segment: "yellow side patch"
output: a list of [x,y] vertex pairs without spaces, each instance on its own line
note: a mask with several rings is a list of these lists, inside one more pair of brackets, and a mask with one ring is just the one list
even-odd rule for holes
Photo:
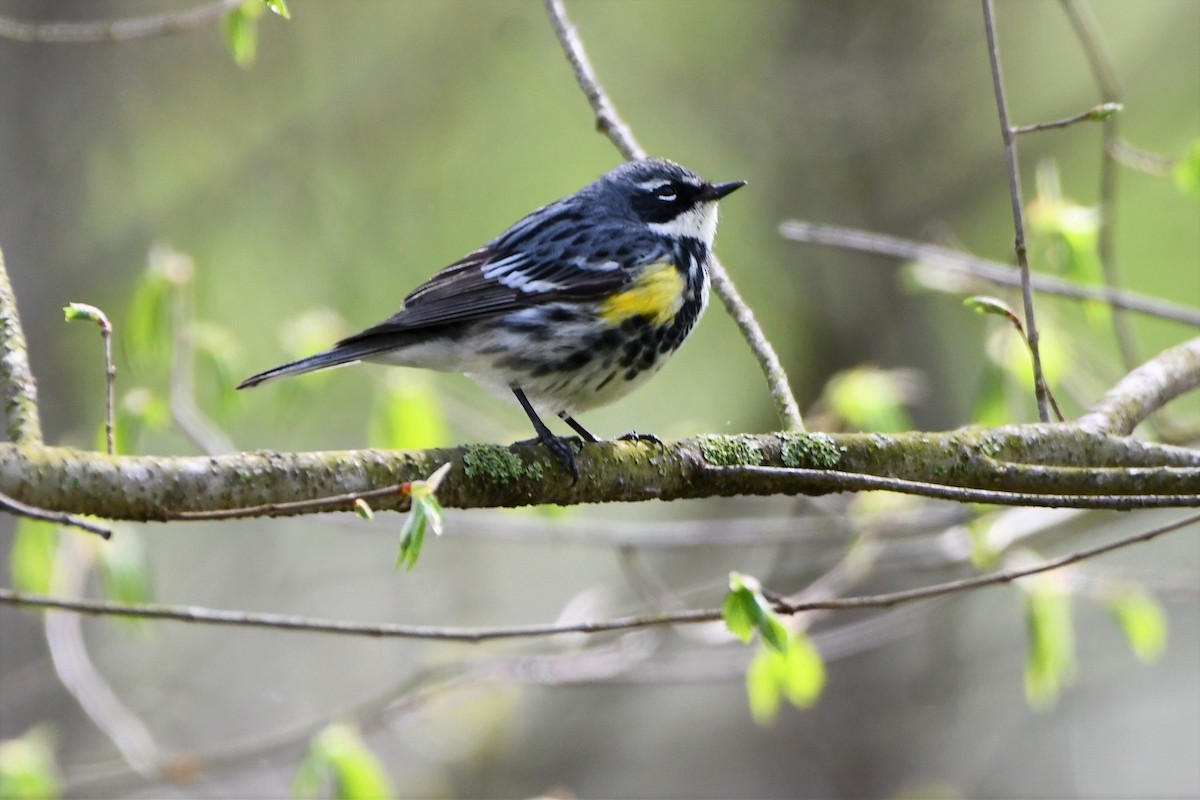
[[601,304],[600,316],[607,322],[617,325],[628,319],[639,315],[648,317],[654,325],[662,325],[671,321],[681,306],[685,282],[683,274],[670,263],[649,266],[635,281],[631,288],[610,297]]

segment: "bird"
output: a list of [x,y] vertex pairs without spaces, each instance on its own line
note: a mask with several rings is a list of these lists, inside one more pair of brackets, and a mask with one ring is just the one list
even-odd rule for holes
[[[407,295],[400,310],[383,321],[336,342],[330,349],[263,371],[240,382],[241,390],[275,379],[362,361],[467,374],[493,393],[515,399],[527,415],[539,440],[577,482],[579,474],[574,445],[601,441],[577,421],[574,415],[621,399],[656,373],[691,333],[707,305],[719,201],[744,185],[742,180],[712,184],[678,163],[659,158],[643,158],[623,163],[572,194],[534,210],[484,246],[445,267]],[[539,414],[556,415],[579,436],[555,437]]]

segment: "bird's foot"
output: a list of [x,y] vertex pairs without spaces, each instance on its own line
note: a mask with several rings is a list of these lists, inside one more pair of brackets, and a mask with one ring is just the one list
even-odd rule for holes
[[539,444],[543,444],[572,477],[572,486],[578,481],[579,473],[575,453],[582,450],[583,442],[579,436],[551,436],[537,437],[516,442],[513,446]]
[[658,437],[652,434],[645,434],[632,431],[617,438],[617,441],[625,441],[635,443],[647,442],[656,445],[660,448],[665,448],[664,442]]

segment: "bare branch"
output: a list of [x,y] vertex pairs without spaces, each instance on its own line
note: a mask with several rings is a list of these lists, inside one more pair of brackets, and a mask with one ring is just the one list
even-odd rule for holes
[[1020,270],[1026,329],[1031,353],[1035,392],[1040,420],[1048,423],[1050,416],[1046,393],[1047,388],[1040,357],[1040,340],[1035,317],[1025,237],[1024,214],[1014,130],[1010,125],[997,44],[994,28],[994,12],[992,0],[982,0],[984,21],[995,96],[1007,164],[1015,234],[1014,243],[1018,266]]
[[212,24],[241,5],[244,0],[218,0],[190,9],[140,17],[107,21],[34,23],[14,20],[0,17],[0,37],[21,42],[56,43],[86,43],[119,41],[181,33]]
[[[709,271],[714,291],[720,298],[752,350],[767,380],[770,393],[785,430],[804,431],[802,418],[781,363],[771,344],[762,331],[752,311],[742,298],[724,267],[715,255],[710,259]],[[620,116],[597,78],[576,30],[568,18],[562,0],[543,0],[552,26],[596,117],[597,129],[606,135],[627,160],[645,158],[647,154],[634,137],[632,132]]]
[[585,94],[595,114],[597,129],[608,137],[627,160],[646,159],[647,153],[637,141],[631,130],[619,115],[597,77],[580,39],[577,30],[567,16],[562,0],[544,0],[544,5],[552,26],[573,69],[578,83]]
[[1082,113],[1067,118],[1049,122],[1013,127],[1014,136],[1037,132],[1064,128],[1084,121],[1105,121],[1122,109],[1121,103],[1109,102],[1094,107]]
[[[1100,164],[1099,221],[1098,253],[1106,284],[1113,289],[1120,289],[1123,282],[1116,262],[1115,249],[1115,217],[1118,171],[1116,150],[1119,143],[1119,121],[1114,115],[1104,119],[1104,141]],[[1063,8],[1083,48],[1105,104],[1120,104],[1122,92],[1112,57],[1105,45],[1099,26],[1086,5],[1078,0],[1061,0]],[[1125,369],[1131,371],[1139,361],[1136,332],[1127,316],[1118,312],[1112,318],[1115,333]]]
[[16,299],[8,277],[2,252],[0,252],[0,392],[3,401],[6,429],[9,440],[19,444],[37,445],[41,443],[42,435],[39,420],[35,381],[29,366],[26,340],[18,313]]
[[1162,353],[1127,375],[1077,421],[1079,426],[1087,430],[1117,435],[1128,435],[1153,412],[1175,398],[1200,386],[1200,336]]
[[[386,638],[401,638],[474,643],[491,640],[535,638],[567,633],[588,634],[672,625],[712,622],[722,619],[722,610],[714,608],[682,610],[656,614],[627,616],[605,620],[475,628],[344,621],[268,613],[229,611],[201,607],[152,604],[129,604],[92,600],[75,600],[21,593],[0,587],[0,604],[26,607],[72,611],[82,614],[170,620],[189,623]],[[907,590],[864,596],[813,600],[800,603],[777,602],[777,610],[788,615],[811,611],[883,608],[1008,582],[1057,569],[1143,542],[1200,522],[1200,515],[1194,514],[1155,528],[1019,569],[1008,570]]]
[[172,513],[167,519],[181,521],[208,521],[283,515],[342,510],[353,510],[357,502],[378,498],[406,496],[407,482],[380,489],[348,493],[309,500],[281,502],[227,509],[217,509],[205,511],[184,511]]
[[784,430],[801,431],[805,430],[800,410],[790,387],[786,373],[773,347],[767,339],[750,308],[743,300],[723,265],[714,254],[709,261],[709,270],[714,292],[719,296],[757,359],[768,383],[769,390]]
[[[918,261],[941,270],[982,280],[995,285],[1019,287],[1022,279],[1007,265],[948,248],[863,230],[789,219],[779,226],[780,234],[788,240],[801,243],[813,243],[866,252],[903,260]],[[1034,291],[1074,299],[1102,302],[1112,306],[1200,328],[1200,311],[1164,300],[1110,287],[1080,284],[1051,275],[1032,273],[1030,278]]]
[[81,529],[98,535],[105,539],[110,538],[112,534],[110,529],[99,524],[70,514],[42,509],[21,502],[4,494],[0,494],[0,508],[8,512],[18,516]]

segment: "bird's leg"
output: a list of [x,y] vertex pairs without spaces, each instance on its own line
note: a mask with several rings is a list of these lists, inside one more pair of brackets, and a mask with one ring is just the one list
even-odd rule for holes
[[591,443],[599,443],[601,440],[591,433],[572,417],[565,412],[560,412],[559,417],[570,427],[579,434],[583,441]]
[[579,441],[578,437],[559,437],[554,435],[536,413],[531,404],[520,387],[513,385],[512,390],[518,401],[530,420],[537,434],[537,438],[560,462],[572,477],[572,485],[578,480],[579,472],[572,443]]

